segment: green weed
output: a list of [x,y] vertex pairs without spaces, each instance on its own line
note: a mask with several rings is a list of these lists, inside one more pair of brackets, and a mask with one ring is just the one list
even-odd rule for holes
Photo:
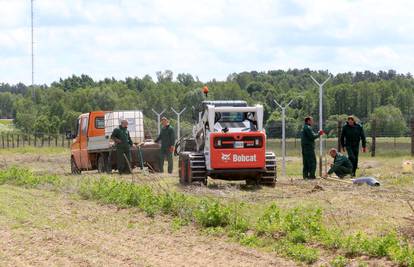
[[334,267],[345,267],[347,266],[349,261],[348,260],[348,259],[342,256],[337,256],[337,257],[333,259],[330,263],[331,266]]
[[303,262],[309,264],[311,264],[317,261],[319,257],[317,249],[310,247],[307,246],[303,244],[297,244],[290,242],[286,240],[281,240],[283,241],[276,242],[274,246],[273,245],[273,250],[277,252],[278,254],[285,255],[297,261]]
[[204,227],[222,227],[227,226],[230,222],[230,209],[222,204],[215,200],[202,200],[199,204],[195,213],[195,218],[198,223]]

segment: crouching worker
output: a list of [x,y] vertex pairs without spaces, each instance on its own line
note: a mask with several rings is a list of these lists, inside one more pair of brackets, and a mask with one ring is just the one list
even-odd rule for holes
[[[353,170],[353,167],[351,161],[344,155],[343,155],[336,150],[338,149],[333,148],[331,149],[330,149],[329,153],[332,158],[334,158],[334,163],[330,165],[332,166],[328,172],[329,175],[333,173],[334,173],[340,178],[342,178],[346,176],[351,174]],[[325,174],[325,177],[327,177],[327,174]]]
[[110,138],[115,141],[116,147],[117,168],[120,174],[127,174],[131,173],[130,166],[131,158],[131,154],[130,149],[133,144],[128,129],[127,131],[128,125],[128,120],[122,120],[119,128],[115,128]]

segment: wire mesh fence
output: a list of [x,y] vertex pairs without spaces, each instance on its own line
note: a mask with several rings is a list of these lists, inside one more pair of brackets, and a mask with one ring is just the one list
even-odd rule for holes
[[65,135],[61,134],[54,134],[38,133],[34,134],[18,133],[0,133],[0,148],[15,148],[28,146],[39,147],[69,147],[72,141],[67,139]]
[[[378,155],[399,156],[411,156],[413,149],[414,131],[414,127],[410,127],[410,131],[407,131],[403,136],[398,132],[387,130],[379,132],[375,131],[375,125],[371,124],[370,129],[366,131],[367,149],[370,154],[374,156]],[[66,138],[65,134],[33,133],[0,132],[0,148],[15,148],[27,146],[40,147],[70,147],[72,140]],[[296,123],[296,128],[291,128],[287,131],[286,148],[286,152],[287,156],[301,156],[301,147],[299,123]],[[278,155],[282,155],[281,123],[271,125],[273,127],[267,127],[268,138],[267,149],[273,151]],[[338,144],[343,121],[338,121],[337,126],[331,127],[323,137],[324,148],[325,152],[330,148],[339,148]],[[190,137],[191,133],[182,128],[181,135]],[[315,151],[319,151],[319,140],[315,141]],[[155,133],[152,137],[156,137]],[[315,125],[315,132],[317,130]],[[286,127],[290,127],[288,124]]]
[[[378,137],[376,141],[376,156],[411,156],[411,137]],[[301,142],[300,138],[296,137],[297,138],[288,138],[286,141],[286,156],[301,156]],[[273,138],[268,140],[267,145],[267,149],[275,152],[277,156],[282,156],[282,139],[277,139]],[[338,138],[325,138],[324,136],[323,141],[324,145],[323,146],[326,153],[330,148],[338,148]],[[372,148],[372,142],[371,137],[367,137],[367,152],[371,156]],[[315,152],[319,151],[319,142],[320,141],[316,140],[315,145]]]

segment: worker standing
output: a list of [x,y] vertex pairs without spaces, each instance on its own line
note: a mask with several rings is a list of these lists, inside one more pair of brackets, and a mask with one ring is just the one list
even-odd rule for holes
[[173,156],[175,140],[175,134],[174,130],[172,126],[170,126],[169,121],[165,116],[161,120],[162,126],[163,126],[159,135],[155,141],[156,142],[157,142],[161,141],[160,160],[160,172],[164,172],[163,164],[164,166],[164,159],[167,158],[168,164],[168,173],[172,174],[173,170]]
[[358,166],[358,159],[360,142],[362,141],[362,149],[365,154],[366,150],[366,139],[363,128],[361,125],[355,122],[355,118],[353,116],[349,116],[345,125],[343,126],[341,136],[341,144],[342,148],[346,149],[347,154],[349,159],[353,165],[352,176],[355,177]]
[[336,150],[338,149],[332,148],[329,152],[330,156],[335,159],[334,160],[333,164],[332,164],[330,169],[327,174],[324,175],[324,177],[327,177],[329,173],[330,174],[335,173],[339,178],[343,178],[347,175],[351,174],[353,170],[353,166],[350,160],[344,155],[343,155]]
[[112,133],[111,138],[115,142],[116,146],[117,168],[120,174],[127,174],[131,173],[130,167],[131,157],[130,147],[134,144],[133,143],[130,137],[129,131],[127,130],[128,124],[128,120],[122,120],[119,128],[115,128]]
[[324,134],[323,130],[320,130],[319,133],[315,133],[312,128],[313,122],[313,118],[309,116],[304,119],[304,126],[301,133],[301,142],[303,162],[303,179],[315,179],[316,165],[317,165],[316,161],[315,150],[315,139]]

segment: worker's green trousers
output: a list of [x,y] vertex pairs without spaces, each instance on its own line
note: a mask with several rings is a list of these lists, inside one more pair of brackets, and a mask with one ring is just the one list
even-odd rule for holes
[[353,170],[351,168],[347,168],[343,166],[336,166],[338,167],[333,167],[332,170],[339,178],[343,178],[346,175],[351,174]]
[[353,166],[352,173],[353,176],[355,176],[356,171],[358,167],[358,163],[359,149],[359,145],[357,146],[346,146],[346,150],[348,155],[348,157],[351,162]]
[[312,179],[316,178],[315,176],[316,168],[317,164],[316,159],[314,148],[312,148],[302,147],[303,167],[303,178],[306,179]]
[[168,164],[168,173],[170,173],[170,175],[173,171],[173,157],[172,152],[169,151],[168,148],[166,149],[161,148],[160,153],[160,172],[164,172],[164,159],[167,158]]
[[[125,147],[124,146],[120,146],[116,148],[117,166],[117,168],[120,174],[127,174],[131,172],[130,168],[131,162],[131,154],[129,146]],[[127,161],[128,159],[128,163]]]

